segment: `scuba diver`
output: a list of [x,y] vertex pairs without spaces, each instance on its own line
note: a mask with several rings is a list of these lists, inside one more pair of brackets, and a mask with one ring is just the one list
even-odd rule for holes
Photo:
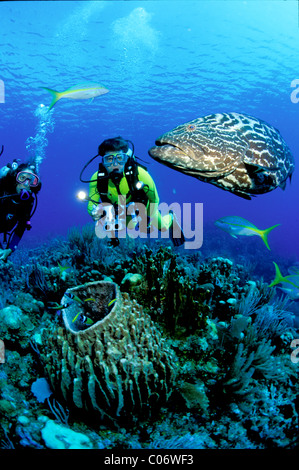
[[[82,170],[80,176],[80,182],[89,183],[88,212],[95,221],[100,219],[99,208],[102,203],[108,203],[113,205],[116,210],[119,196],[125,196],[126,200],[127,206],[141,203],[146,209],[147,220],[146,223],[146,232],[150,233],[154,226],[161,232],[169,230],[169,234],[174,246],[181,246],[185,241],[185,237],[175,215],[172,211],[163,216],[158,210],[159,198],[155,183],[145,167],[136,161],[133,143],[119,136],[105,140],[98,146],[98,154],[87,163]],[[102,157],[98,170],[92,176],[91,180],[86,181],[82,179],[82,175],[87,166],[98,156]],[[117,246],[119,242],[117,236],[110,240],[110,245]],[[134,215],[138,214],[138,208]],[[128,217],[126,222],[128,225]]]
[[[11,164],[9,163],[0,170],[0,231],[3,235],[3,244],[0,244],[0,260],[6,262],[8,257],[15,251],[25,231],[31,229],[31,225],[30,220],[36,210],[37,204],[37,194],[41,188],[40,178],[37,176],[35,166],[29,162],[20,164],[20,160],[15,159]],[[3,146],[0,154],[0,156],[3,152]]]

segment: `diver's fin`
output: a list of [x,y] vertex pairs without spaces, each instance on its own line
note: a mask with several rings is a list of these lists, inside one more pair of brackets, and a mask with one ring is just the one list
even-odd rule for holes
[[112,237],[108,242],[108,246],[112,247],[114,248],[118,246],[120,242],[119,238],[115,237]]
[[178,247],[184,244],[185,240],[185,237],[183,231],[178,222],[175,213],[172,211],[169,212],[172,213],[172,219],[173,217],[172,223],[169,229],[169,231],[170,237],[174,246],[174,247]]

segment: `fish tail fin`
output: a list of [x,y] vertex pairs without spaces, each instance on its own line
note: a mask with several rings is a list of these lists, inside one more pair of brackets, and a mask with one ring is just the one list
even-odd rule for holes
[[52,96],[52,101],[48,109],[48,111],[55,105],[57,101],[61,99],[62,95],[63,94],[52,89],[45,87],[39,87],[49,92]]
[[284,281],[285,280],[281,273],[279,268],[277,264],[274,261],[273,263],[275,266],[275,278],[268,287],[272,287]]
[[281,224],[277,224],[275,225],[270,227],[264,230],[259,230],[259,234],[264,242],[267,248],[270,250],[270,247],[268,241],[268,236],[271,231],[275,228]]

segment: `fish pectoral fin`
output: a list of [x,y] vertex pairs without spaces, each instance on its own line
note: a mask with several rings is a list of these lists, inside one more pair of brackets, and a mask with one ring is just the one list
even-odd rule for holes
[[249,174],[254,174],[266,171],[273,172],[279,171],[281,169],[278,167],[267,167],[260,165],[247,162],[244,159],[244,164]]
[[188,174],[194,176],[200,176],[205,178],[209,180],[209,181],[213,180],[217,180],[226,176],[234,172],[237,166],[233,165],[228,165],[228,166],[218,170],[208,170],[200,169],[198,170],[193,168],[193,169],[188,170]]
[[232,190],[230,191],[235,195],[247,200],[251,200],[253,196],[254,197],[257,196],[253,194],[249,195],[248,193],[240,191]]
[[93,96],[88,102],[88,104],[91,104],[93,102],[94,98]]

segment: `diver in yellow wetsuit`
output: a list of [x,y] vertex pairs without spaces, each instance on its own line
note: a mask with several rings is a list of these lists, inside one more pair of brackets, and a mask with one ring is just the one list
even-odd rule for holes
[[[119,196],[125,196],[127,205],[134,203],[141,203],[146,208],[147,220],[147,232],[149,233],[152,225],[160,231],[164,231],[169,230],[169,234],[175,246],[179,246],[183,244],[185,240],[184,236],[175,216],[171,211],[163,217],[158,209],[159,198],[155,183],[145,167],[137,163],[134,155],[134,151],[129,147],[129,141],[125,140],[121,137],[116,137],[103,141],[98,148],[98,156],[102,156],[102,162],[100,163],[98,171],[93,174],[89,184],[89,194],[88,213],[97,221],[99,212],[97,207],[102,203],[109,203],[115,206],[117,205]],[[118,244],[118,240],[110,241],[114,245]],[[86,165],[81,173],[85,170]]]

